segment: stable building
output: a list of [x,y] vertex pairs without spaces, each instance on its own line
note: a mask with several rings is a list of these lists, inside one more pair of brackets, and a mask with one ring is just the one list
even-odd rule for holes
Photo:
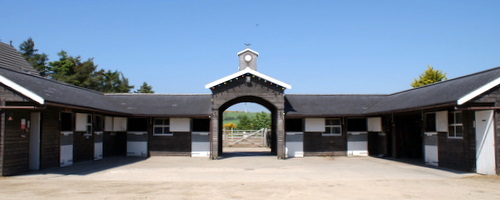
[[280,159],[308,156],[370,156],[412,159],[434,166],[484,174],[500,174],[500,67],[421,87],[386,95],[337,95],[329,94],[311,95],[285,94],[292,86],[257,71],[258,52],[248,48],[238,53],[239,71],[210,83],[205,86],[212,94],[188,94],[182,95],[160,94],[105,94],[52,80],[39,75],[13,47],[0,42],[0,174],[4,176],[19,174],[31,170],[68,166],[76,162],[103,159],[112,156],[190,156],[217,159],[223,156],[222,113],[233,105],[244,102],[258,103],[271,111],[272,127],[269,136],[270,151]]

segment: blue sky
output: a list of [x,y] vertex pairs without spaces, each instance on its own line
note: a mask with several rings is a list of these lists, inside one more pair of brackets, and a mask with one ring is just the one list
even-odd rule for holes
[[244,49],[246,43],[252,43],[251,48],[260,53],[258,67],[260,72],[292,85],[292,89],[285,92],[291,94],[384,94],[396,92],[410,88],[409,84],[430,65],[447,73],[449,79],[500,66],[500,1],[494,0],[419,0],[407,1],[399,0],[303,1],[265,0],[243,1],[236,0],[162,1],[126,1],[122,0],[92,1],[48,1],[0,0],[0,41],[7,43],[12,40],[15,47],[31,36],[40,51],[48,54],[52,61],[57,60],[57,52],[64,50],[74,56],[80,55],[85,59],[92,57],[100,68],[122,71],[137,88],[145,81],[152,86],[157,93],[210,93],[204,85],[237,71],[238,63],[236,53]]

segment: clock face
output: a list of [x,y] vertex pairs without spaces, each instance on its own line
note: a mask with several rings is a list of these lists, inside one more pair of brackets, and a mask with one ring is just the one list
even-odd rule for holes
[[244,59],[246,62],[250,62],[252,60],[252,56],[250,55],[246,55],[245,54]]

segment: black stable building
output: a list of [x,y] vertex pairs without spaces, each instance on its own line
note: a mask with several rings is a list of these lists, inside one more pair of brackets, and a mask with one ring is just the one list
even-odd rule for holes
[[271,152],[279,159],[308,156],[381,156],[414,159],[434,166],[484,174],[500,174],[500,67],[429,85],[388,95],[301,95],[284,93],[292,86],[257,71],[258,53],[248,48],[238,53],[239,71],[205,86],[212,94],[191,94],[181,95],[159,94],[105,94],[40,77],[16,50],[7,44],[0,43],[0,175],[6,176],[46,168],[68,166],[76,162],[102,159],[111,156],[193,156],[217,159],[223,155],[222,113],[231,106],[243,102],[254,102],[266,107],[272,114],[272,128],[269,136]]

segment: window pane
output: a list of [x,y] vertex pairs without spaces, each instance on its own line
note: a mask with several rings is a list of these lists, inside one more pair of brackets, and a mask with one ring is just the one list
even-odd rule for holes
[[333,132],[331,133],[340,134],[341,132],[341,128],[339,127],[333,127]]
[[163,125],[163,121],[165,120],[161,119],[155,119],[155,120],[154,124],[157,125]]
[[449,126],[449,131],[448,136],[451,137],[455,137],[455,126]]
[[462,113],[461,112],[457,112],[456,114],[455,123],[460,124],[462,123]]
[[154,127],[154,134],[162,134],[163,133],[162,130],[163,130],[162,127]]
[[170,133],[169,127],[164,127],[163,129],[163,133]]
[[325,127],[325,133],[332,133],[332,127]]
[[448,117],[449,124],[454,124],[455,122],[454,117],[454,113],[453,112],[449,112]]
[[463,135],[463,127],[461,126],[457,126],[455,127],[456,133],[456,137],[462,137]]

